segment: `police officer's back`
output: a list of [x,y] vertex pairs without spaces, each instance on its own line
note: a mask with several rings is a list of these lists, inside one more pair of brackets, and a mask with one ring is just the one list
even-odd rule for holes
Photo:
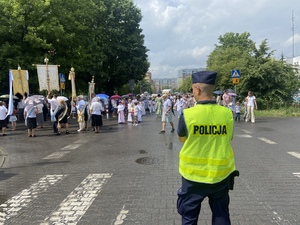
[[179,140],[184,143],[180,153],[179,171],[182,176],[182,186],[178,191],[178,201],[177,205],[179,214],[182,216],[182,225],[196,225],[198,220],[202,202],[204,198],[208,197],[210,206],[212,211],[212,224],[217,225],[225,225],[230,224],[229,211],[229,191],[232,180],[232,175],[235,171],[234,154],[230,142],[233,136],[233,120],[232,113],[229,108],[218,105],[212,100],[216,77],[217,73],[212,71],[203,71],[192,74],[192,85],[193,93],[197,103],[194,107],[185,109],[179,120],[178,130]]

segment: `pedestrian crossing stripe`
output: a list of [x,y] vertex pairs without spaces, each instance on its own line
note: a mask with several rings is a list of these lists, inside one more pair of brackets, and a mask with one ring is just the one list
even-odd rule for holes
[[[101,191],[103,186],[112,175],[108,173],[101,173],[99,174],[89,174],[62,202],[55,210],[40,223],[40,225],[57,224],[70,224],[75,225],[79,222],[81,218],[92,204],[95,199]],[[12,219],[20,214],[22,210],[28,208],[33,204],[32,201],[37,198],[43,193],[48,191],[49,188],[57,184],[69,175],[46,175],[33,184],[28,188],[23,190],[16,195],[11,198],[4,203],[0,205],[0,225],[4,225],[7,220]]]
[[34,199],[38,198],[40,194],[47,191],[50,187],[55,185],[64,179],[67,175],[47,175],[39,179],[39,181],[33,184],[27,189],[22,190],[22,191],[8,200],[4,203],[0,205],[0,225],[3,225],[5,221],[13,217],[17,216],[19,211],[20,211],[25,207],[29,207]]
[[119,225],[123,224],[125,218],[126,218],[129,211],[130,210],[125,210],[125,206],[123,206],[122,210],[120,212],[120,214],[119,214],[114,222],[114,225]]
[[95,199],[98,195],[102,189],[103,185],[108,181],[106,180],[112,176],[111,174],[90,174],[75,188],[59,206],[58,208],[54,210],[50,216],[44,219],[45,222],[39,225],[58,224],[70,224],[74,225],[78,223],[81,218],[92,204]]

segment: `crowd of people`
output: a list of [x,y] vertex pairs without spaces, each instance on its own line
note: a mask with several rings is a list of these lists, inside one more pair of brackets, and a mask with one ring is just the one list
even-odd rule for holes
[[244,113],[243,117],[245,122],[252,121],[250,122],[255,123],[254,107],[256,110],[258,109],[256,99],[256,97],[254,96],[252,91],[248,91],[248,95],[244,98],[244,100],[241,105],[240,101],[236,101],[236,94],[230,95],[230,93],[228,93],[228,90],[225,90],[223,94],[221,100],[221,95],[220,95],[216,98],[216,102],[220,105],[226,106],[226,107],[230,108],[233,113],[235,117],[235,121],[241,122],[240,116],[241,114],[241,110],[243,107]]
[[[212,224],[231,224],[229,212],[229,190],[233,190],[234,177],[240,175],[236,169],[233,150],[230,143],[233,137],[234,121],[240,122],[242,107],[244,108],[244,121],[255,123],[254,109],[257,109],[256,97],[249,91],[242,104],[236,100],[236,94],[229,94],[227,90],[221,95],[213,96],[217,73],[213,71],[201,71],[192,75],[192,94],[175,95],[169,94],[158,95],[154,97],[139,95],[128,98],[117,98],[104,101],[92,93],[89,103],[81,94],[74,102],[53,95],[45,97],[38,105],[31,101],[20,101],[17,107],[9,117],[12,130],[16,130],[16,121],[25,120],[28,132],[28,137],[36,137],[35,131],[36,127],[43,128],[43,123],[48,117],[52,121],[54,135],[61,135],[62,129],[65,129],[65,134],[69,134],[68,118],[77,118],[78,128],[77,132],[87,131],[89,119],[93,130],[97,134],[103,124],[102,115],[106,112],[117,118],[119,124],[131,124],[137,127],[142,121],[142,117],[148,113],[155,113],[157,118],[162,120],[162,128],[160,134],[165,134],[167,123],[171,126],[171,133],[176,131],[172,120],[174,116],[178,116],[178,125],[177,134],[179,139],[183,144],[179,154],[179,172],[182,177],[182,184],[178,191],[177,210],[182,217],[182,225],[197,224],[203,200],[207,197],[212,213]],[[6,137],[7,119],[8,110],[5,102],[0,102],[0,126],[2,130],[2,135]],[[47,112],[46,118],[44,112]]]
[[[142,121],[142,117],[148,113],[155,113],[157,118],[161,118],[162,122],[162,130],[158,133],[165,133],[166,124],[171,124],[171,132],[175,132],[174,124],[171,117],[175,116],[180,117],[184,109],[194,107],[197,102],[192,94],[159,94],[153,97],[141,95],[132,96],[128,98],[123,98],[113,99],[104,101],[92,93],[90,102],[80,94],[74,102],[64,99],[58,99],[55,94],[51,96],[47,96],[38,104],[31,102],[25,103],[25,99],[21,99],[13,109],[12,113],[8,116],[7,102],[3,101],[0,102],[0,125],[2,132],[2,136],[6,136],[6,129],[11,122],[11,130],[17,130],[17,122],[23,123],[24,121],[28,131],[28,137],[36,137],[35,130],[44,128],[44,122],[50,119],[52,123],[53,131],[56,135],[60,135],[63,127],[65,130],[65,134],[69,134],[68,118],[77,119],[78,123],[78,133],[87,130],[89,120],[91,122],[92,130],[99,134],[100,128],[103,124],[102,117],[104,113],[111,113],[113,117],[118,117],[118,124],[131,124],[137,127]],[[242,104],[236,100],[236,96],[230,95],[226,89],[223,95],[218,95],[213,97],[217,104],[230,108],[236,121],[240,122],[241,112],[244,111],[244,121],[255,123],[254,109],[257,109],[256,98],[250,90],[247,95]]]

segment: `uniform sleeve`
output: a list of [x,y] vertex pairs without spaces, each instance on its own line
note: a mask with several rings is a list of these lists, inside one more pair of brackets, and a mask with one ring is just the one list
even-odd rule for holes
[[178,136],[182,137],[186,137],[188,136],[187,129],[183,114],[181,114],[178,122],[178,127],[177,132]]

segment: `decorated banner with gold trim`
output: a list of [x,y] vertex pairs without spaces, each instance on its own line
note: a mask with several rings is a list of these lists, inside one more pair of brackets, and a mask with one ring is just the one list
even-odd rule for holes
[[28,78],[29,80],[28,71],[26,70],[10,70],[10,73],[12,77],[13,91],[14,95],[17,95],[17,93],[22,94],[20,95],[24,96],[26,92],[27,96],[29,93]]
[[57,90],[58,91],[60,90],[59,86],[58,67],[57,65],[44,65],[40,64],[42,65],[36,65],[37,69],[38,76],[39,82],[39,91],[46,90],[49,92],[53,90]]

